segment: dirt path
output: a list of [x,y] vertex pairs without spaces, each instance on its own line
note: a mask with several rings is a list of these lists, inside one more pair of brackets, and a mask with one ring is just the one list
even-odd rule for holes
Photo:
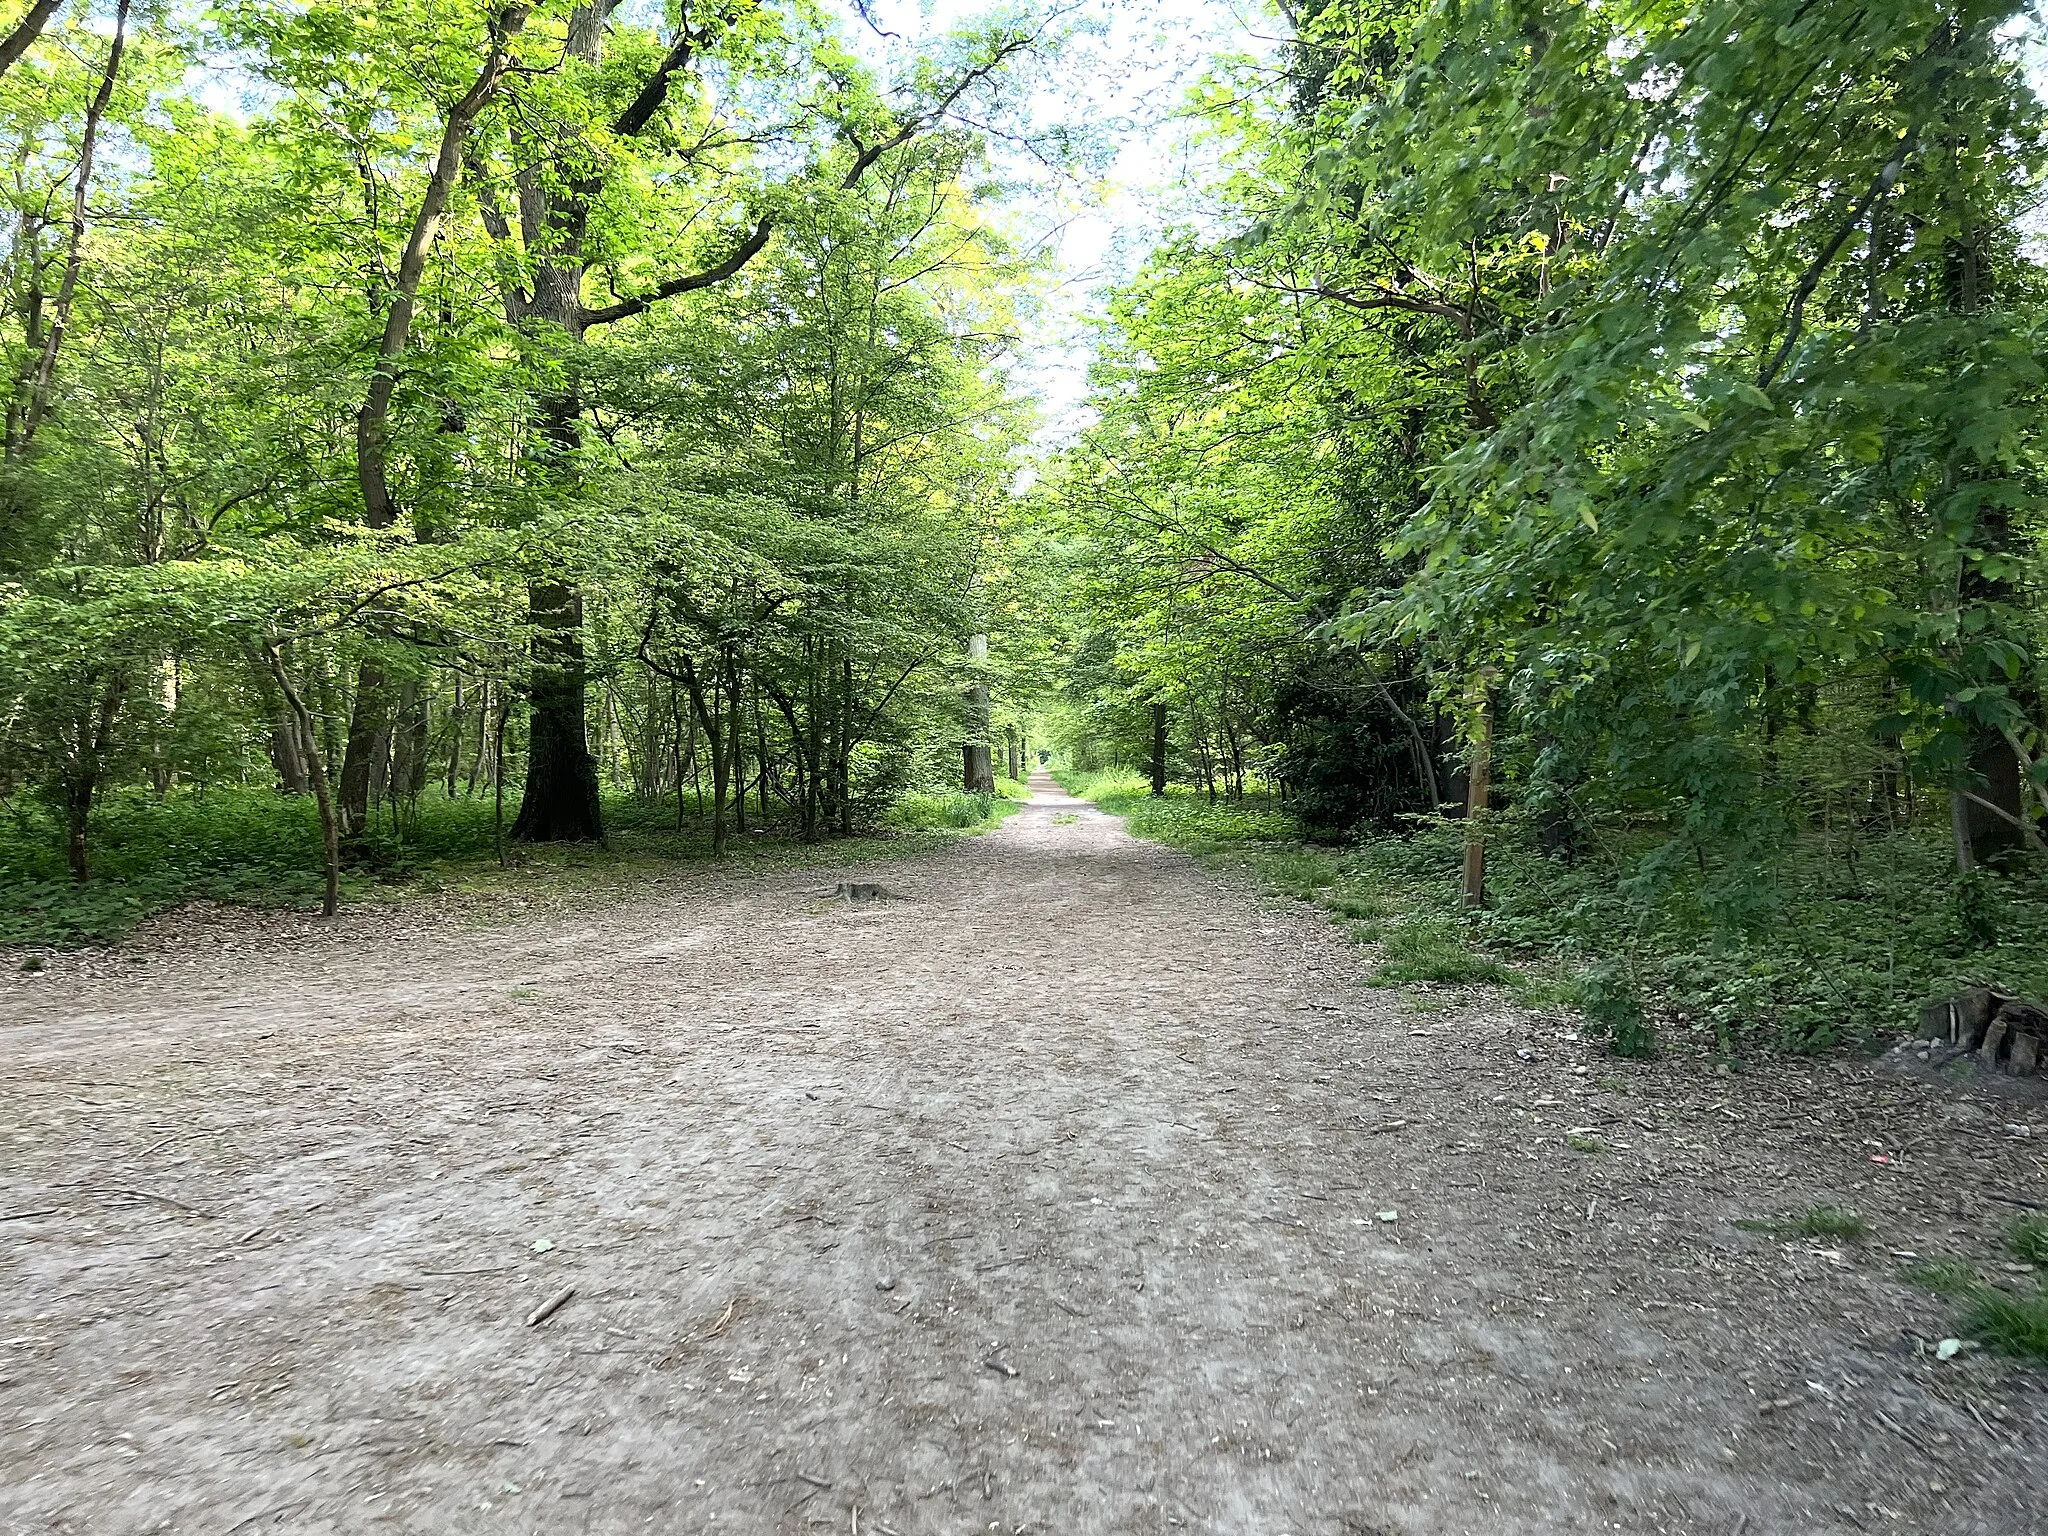
[[[1360,987],[1361,958],[1304,907],[1271,907],[1055,791],[993,833],[936,856],[861,870],[896,898],[855,907],[816,900],[819,873],[691,882],[650,901],[488,933],[407,930],[370,916],[287,942],[217,930],[134,965],[65,963],[0,992],[0,1529],[12,1532],[1200,1532],[1226,1536],[1475,1532],[2019,1533],[2048,1531],[2048,1415],[2042,1375],[1969,1354],[1939,1363],[1915,1343],[1944,1333],[1945,1308],[1898,1280],[1896,1251],[1982,1251],[2001,1211],[1982,1191],[2043,1193],[2042,1125],[2022,1140],[1988,1112],[1854,1069],[1775,1067],[1703,1095],[1695,1067],[1617,1068],[1482,994],[1412,999]],[[1819,1199],[1857,1204],[1879,1227],[1863,1248],[1773,1241],[1730,1224]],[[522,1319],[567,1286],[576,1295],[538,1327]],[[1573,1152],[1571,1129],[1611,1150]]]

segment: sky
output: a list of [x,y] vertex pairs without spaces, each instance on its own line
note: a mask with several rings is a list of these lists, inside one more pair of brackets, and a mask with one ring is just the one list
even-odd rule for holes
[[[1018,152],[995,145],[997,168],[1032,183],[1012,209],[1020,239],[1048,242],[1051,257],[1044,302],[1028,324],[1010,373],[1014,383],[1039,401],[1042,443],[1062,442],[1085,424],[1089,325],[1102,312],[1105,289],[1134,272],[1168,225],[1194,215],[1191,196],[1203,183],[1207,159],[1189,142],[1184,108],[1189,91],[1218,54],[1265,54],[1275,43],[1276,28],[1261,0],[1083,0],[1073,18],[1089,29],[1064,50],[1030,100],[1027,116],[1037,130],[1062,122],[1085,124],[1101,139],[1107,157],[1082,184],[1053,185]],[[880,69],[983,14],[986,6],[967,0],[873,0],[865,22],[848,0],[839,0],[849,28]]]

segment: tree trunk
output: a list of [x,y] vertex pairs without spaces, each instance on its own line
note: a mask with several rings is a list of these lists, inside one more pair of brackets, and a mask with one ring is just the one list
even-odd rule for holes
[[2000,863],[2019,854],[2026,847],[2022,825],[2030,818],[2017,756],[2002,736],[1973,722],[1968,763],[1969,789],[1952,794],[1959,870],[1965,872],[1981,863]]
[[492,753],[494,791],[494,843],[499,867],[504,868],[507,862],[504,820],[504,799],[505,777],[503,770],[504,738],[511,708],[511,692],[503,688],[495,725]]
[[88,854],[89,823],[111,730],[126,691],[127,671],[118,669],[108,677],[96,710],[79,718],[77,740],[64,777],[67,830],[67,858],[74,880],[83,883],[89,879]]
[[855,743],[855,721],[856,697],[853,659],[849,648],[842,656],[834,759],[838,814],[838,831],[843,835],[852,835],[854,811],[851,792],[851,756]]
[[391,764],[387,790],[394,800],[414,801],[424,789],[428,770],[429,734],[428,697],[418,683],[409,681],[402,686],[392,732]]
[[581,595],[576,587],[556,582],[536,582],[529,587],[529,621],[534,630],[528,758],[523,798],[510,835],[518,841],[602,841],[603,829],[596,766],[588,747]]
[[742,836],[747,832],[746,811],[747,784],[746,775],[744,716],[744,679],[736,651],[728,651],[725,668],[725,693],[727,716],[727,754],[730,761],[729,777],[734,815],[734,831]]
[[343,838],[359,837],[366,828],[376,766],[388,744],[386,677],[381,667],[368,660],[360,665],[336,796],[339,825]]
[[[692,781],[696,780],[696,716],[692,712],[687,736],[684,732],[682,697],[673,678],[668,685],[668,712],[676,733],[676,831],[682,831],[682,776],[688,772]],[[705,809],[705,795],[698,791],[695,809]]]
[[1151,706],[1152,734],[1150,764],[1150,794],[1155,797],[1162,797],[1166,793],[1168,744],[1166,704],[1156,701]]
[[[711,754],[713,788],[712,851],[715,858],[724,855],[726,841],[726,807],[729,776],[729,756],[723,699],[718,690],[720,674],[714,674],[713,689],[708,697],[693,658],[686,655],[682,658],[683,676],[697,725],[701,728]],[[701,786],[699,790],[699,809],[701,814]]]
[[1246,791],[1244,759],[1241,740],[1235,724],[1224,701],[1219,698],[1219,717],[1225,735],[1229,756],[1229,773],[1232,799],[1242,799]]
[[988,655],[986,634],[975,634],[968,639],[968,661],[974,670],[971,683],[966,693],[968,733],[963,745],[963,788],[969,792],[994,792],[992,753],[989,740],[990,718],[990,698],[986,677],[983,671]]
[[26,451],[51,407],[57,364],[83,264],[87,227],[88,199],[100,127],[113,95],[125,47],[131,0],[118,0],[107,62],[98,87],[88,107],[81,135],[66,262],[31,378],[29,392],[18,416],[17,440],[7,442],[7,456],[11,459]]
[[483,769],[490,739],[489,728],[493,699],[493,685],[488,680],[483,684],[480,707],[477,712],[477,729],[475,746],[467,774],[464,790],[465,797],[473,797]]
[[1493,715],[1491,697],[1483,697],[1480,702],[1479,722],[1473,745],[1468,777],[1467,824],[1461,897],[1466,910],[1476,910],[1484,905],[1486,864],[1485,829],[1484,815],[1490,799],[1490,785]]
[[281,792],[288,795],[303,795],[311,792],[300,727],[288,705],[282,705],[273,724],[270,746],[271,757],[277,773]]
[[33,0],[28,12],[0,44],[0,74],[4,74],[33,44],[50,19],[62,4],[64,0]]
[[317,731],[311,715],[284,668],[277,645],[266,641],[264,647],[268,666],[299,726],[322,828],[325,883],[322,917],[333,917],[338,911],[339,856],[339,833],[324,760],[319,748]]
[[462,679],[458,673],[453,682],[454,695],[449,714],[449,738],[444,780],[446,798],[452,801],[455,797],[460,755],[466,729],[465,702]]

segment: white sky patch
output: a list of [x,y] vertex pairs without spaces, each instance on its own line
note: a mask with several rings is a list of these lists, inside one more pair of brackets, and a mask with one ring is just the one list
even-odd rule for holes
[[[1211,181],[1214,159],[1189,142],[1195,126],[1185,115],[1189,92],[1219,54],[1270,54],[1278,31],[1260,0],[1088,0],[1073,18],[1093,29],[1070,45],[1029,100],[1023,131],[1042,133],[1063,122],[1085,128],[1099,141],[1105,157],[1074,181],[1054,178],[1020,146],[991,142],[998,171],[1022,185],[1013,205],[1014,232],[1021,243],[1049,245],[1052,265],[1044,298],[1032,317],[1010,374],[1014,384],[1037,401],[1042,418],[1041,443],[1064,441],[1085,425],[1091,323],[1103,313],[1105,291],[1132,276],[1169,226],[1195,218],[1194,201]],[[985,7],[962,0],[878,0],[868,8],[872,28],[847,0],[838,0],[849,31],[881,70],[983,14]]]

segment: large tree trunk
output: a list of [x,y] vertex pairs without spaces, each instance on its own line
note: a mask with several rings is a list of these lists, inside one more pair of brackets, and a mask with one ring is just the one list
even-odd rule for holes
[[360,666],[341,769],[335,788],[336,814],[343,838],[359,837],[368,825],[373,776],[389,745],[386,675],[376,663],[367,660]]
[[529,587],[529,620],[535,630],[530,698],[530,735],[525,791],[510,835],[522,841],[600,841],[603,831],[596,766],[588,748],[581,596],[576,588],[562,583],[538,582]]

